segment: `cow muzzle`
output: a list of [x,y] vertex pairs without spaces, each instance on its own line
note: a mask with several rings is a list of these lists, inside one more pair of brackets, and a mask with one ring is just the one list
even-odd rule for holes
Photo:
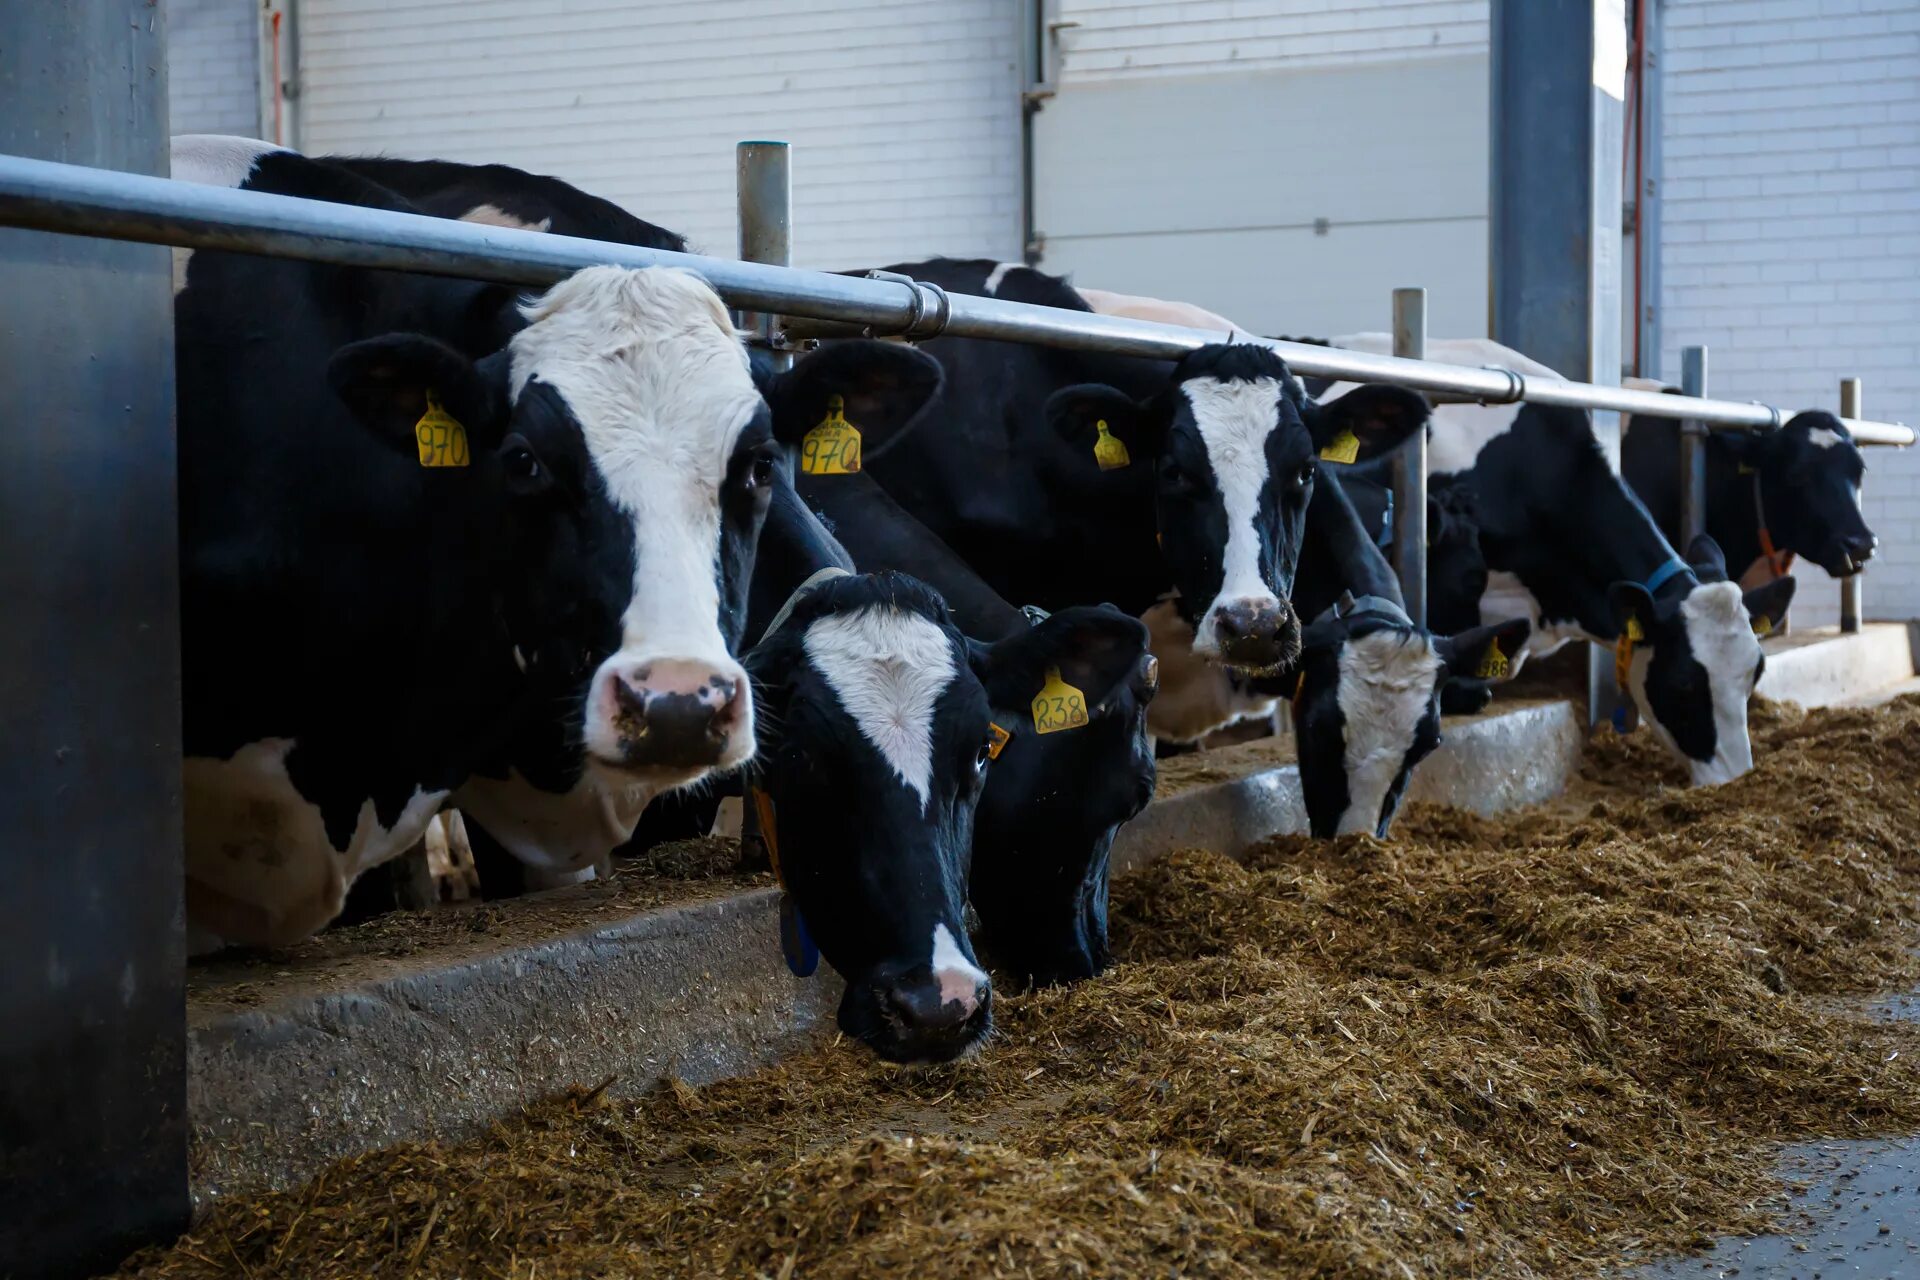
[[[1211,631],[1212,648],[1219,661],[1232,668],[1254,674],[1265,674],[1293,665],[1300,651],[1300,623],[1289,602],[1270,597],[1264,599],[1250,598],[1217,603],[1203,623],[1202,631]],[[1195,645],[1204,652],[1209,646]]]
[[1860,572],[1872,558],[1877,548],[1878,540],[1872,533],[1863,532],[1859,534],[1837,537],[1831,542],[1821,567],[1833,577],[1844,577]]
[[677,658],[622,660],[617,658],[602,666],[590,697],[586,746],[590,754],[606,766],[635,771],[698,771],[735,764],[751,755],[754,748],[749,687],[744,672],[730,663],[724,666]]
[[898,1063],[932,1063],[949,1061],[967,1054],[985,1039],[991,1028],[992,989],[988,976],[974,968],[930,969],[924,965],[903,971],[885,965],[865,982],[848,986],[847,1004],[856,1003],[856,991],[864,988],[863,1010],[842,1007],[842,1028],[868,1044],[881,1058]]

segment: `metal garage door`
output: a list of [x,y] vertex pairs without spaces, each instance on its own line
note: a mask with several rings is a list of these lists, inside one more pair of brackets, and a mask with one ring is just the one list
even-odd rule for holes
[[698,248],[731,257],[735,248],[733,145],[744,138],[781,138],[795,143],[795,256],[803,266],[869,266],[937,253],[1004,258],[1017,253],[1020,231],[1017,7],[1002,0],[561,0],[302,0],[298,12],[301,77],[299,145],[309,153],[382,151],[393,155],[504,162],[560,176],[689,236]]
[[1046,270],[1071,273],[1083,285],[1197,302],[1257,332],[1318,335],[1389,328],[1390,290],[1411,284],[1428,288],[1431,332],[1451,336],[1484,336],[1487,322],[1488,65],[1484,53],[1465,56],[1314,69],[1068,82],[1034,118],[1035,228]]

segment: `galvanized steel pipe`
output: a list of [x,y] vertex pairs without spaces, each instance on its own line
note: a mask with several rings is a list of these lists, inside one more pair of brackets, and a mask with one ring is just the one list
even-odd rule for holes
[[[1395,454],[1392,465],[1394,562],[1407,614],[1417,626],[1427,626],[1427,434],[1424,429],[1415,433]],[[1393,290],[1393,349],[1395,356],[1415,360],[1424,359],[1426,343],[1426,291],[1422,288],[1402,288]]]
[[[970,296],[947,297],[932,285],[780,268],[255,192],[248,192],[12,156],[0,156],[0,225],[74,234],[543,286],[588,265],[680,266],[700,274],[736,309],[801,315],[860,326],[879,334],[901,334],[948,306],[945,333],[1139,357],[1175,359],[1196,347],[1225,340],[1223,333]],[[1299,373],[1345,380],[1389,382],[1495,404],[1518,401],[1699,420],[1715,429],[1778,427],[1788,416],[1766,405],[1672,397],[1655,392],[1528,378],[1512,370],[1450,366],[1303,344],[1268,341]],[[1900,424],[1852,421],[1846,425],[1861,444],[1909,445],[1914,431]]]

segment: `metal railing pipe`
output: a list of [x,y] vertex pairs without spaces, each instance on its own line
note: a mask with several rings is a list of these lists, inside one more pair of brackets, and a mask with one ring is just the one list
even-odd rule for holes
[[[1839,629],[1842,633],[1857,632],[1861,629],[1863,614],[1863,577],[1857,572],[1841,579],[1840,596]],[[1845,419],[1857,419],[1862,411],[1862,381],[1858,377],[1842,379],[1840,386],[1840,414]],[[1856,491],[1856,501],[1860,501],[1862,494]]]
[[[952,295],[926,283],[796,270],[213,186],[0,155],[0,226],[491,280],[530,286],[546,286],[583,267],[598,264],[683,267],[702,275],[735,309],[795,314],[856,325],[878,334],[928,337],[941,333],[1170,360],[1197,347],[1226,339],[1223,333],[972,296]],[[1658,393],[1534,378],[1510,370],[1443,365],[1312,345],[1267,341],[1299,373],[1348,381],[1382,381],[1489,403],[1529,402],[1699,420],[1714,429],[1777,427],[1789,416],[1765,405],[1711,400],[1690,401]],[[1847,427],[1860,444],[1911,445],[1915,433],[1902,424],[1849,421]]]
[[[1427,432],[1418,431],[1395,453],[1392,466],[1394,562],[1408,615],[1418,627],[1427,625]],[[1393,350],[1396,357],[1423,360],[1426,344],[1426,291],[1422,288],[1400,288],[1393,291]]]

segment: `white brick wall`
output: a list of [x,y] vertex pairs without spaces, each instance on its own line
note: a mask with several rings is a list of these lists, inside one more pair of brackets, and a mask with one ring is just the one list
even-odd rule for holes
[[256,136],[261,132],[257,70],[259,60],[257,16],[258,0],[167,0],[170,125],[171,133],[214,133]]
[[[1920,423],[1920,1],[1906,0],[1667,0],[1664,372],[1676,376],[1681,345],[1709,346],[1711,390],[1716,396],[1834,409],[1841,376],[1863,377],[1867,415]],[[1876,618],[1920,617],[1920,451],[1869,450],[1865,511],[1883,544],[1866,577],[1866,612]],[[1816,568],[1801,574],[1796,623],[1830,623],[1837,614],[1837,586]]]
[[938,253],[1006,258],[1018,253],[1020,196],[1016,6],[1008,0],[385,0],[302,0],[303,149],[505,162],[562,177],[689,236],[696,247],[726,257],[735,253],[734,143],[745,138],[778,138],[794,143],[796,261],[819,267],[871,266]]
[[1060,77],[1063,85],[1164,76],[1182,76],[1401,61],[1487,52],[1488,0],[1126,0],[1059,0],[1059,20],[1079,24],[1060,31]]

